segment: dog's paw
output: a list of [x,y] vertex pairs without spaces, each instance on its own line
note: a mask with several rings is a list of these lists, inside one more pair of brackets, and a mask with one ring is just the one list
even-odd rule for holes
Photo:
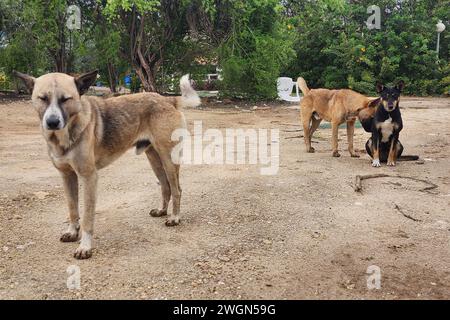
[[155,217],[159,217],[166,216],[167,214],[167,210],[153,209],[149,212],[150,216]]
[[372,162],[372,166],[375,167],[381,167],[381,163],[380,163],[379,159],[374,159]]
[[332,155],[334,157],[340,157],[341,156],[339,152],[338,151],[334,151]]
[[87,259],[91,257],[92,255],[92,248],[85,247],[80,245],[76,250],[74,254],[74,256],[75,258],[80,260],[83,259]]
[[169,227],[175,226],[179,225],[180,221],[180,219],[178,217],[174,218],[170,217],[172,218],[168,218],[165,223],[166,226]]
[[63,234],[62,234],[60,238],[60,241],[63,242],[74,242],[78,240],[79,239],[79,235],[78,232],[72,233],[74,232],[67,232]]
[[360,158],[360,155],[358,153],[354,152],[352,154],[351,152],[351,157],[354,158]]
[[388,161],[387,164],[387,166],[396,166],[396,162],[394,161]]
[[314,153],[315,151],[316,150],[312,147],[309,147],[311,148],[307,149],[307,153]]
[[80,231],[79,233],[80,228],[78,224],[79,223],[70,223],[68,228],[65,233],[61,235],[60,240],[62,242],[74,242],[78,240],[79,239]]

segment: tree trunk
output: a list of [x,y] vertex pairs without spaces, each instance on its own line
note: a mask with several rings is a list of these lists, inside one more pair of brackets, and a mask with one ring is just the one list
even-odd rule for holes
[[153,72],[147,70],[147,67],[144,68],[143,66],[136,64],[135,63],[134,68],[134,69],[142,84],[144,91],[149,92],[156,92],[157,90],[156,84],[156,80]]
[[67,72],[67,65],[66,48],[65,25],[65,19],[63,14],[62,13],[59,17],[58,22],[58,39],[57,39],[59,46],[57,49],[53,50],[52,51],[55,64],[56,72],[65,73]]
[[[129,50],[130,58],[132,66],[140,80],[145,91],[150,92],[154,92],[158,91],[156,81],[156,77],[162,64],[165,45],[173,39],[175,27],[174,22],[170,19],[176,19],[175,15],[180,4],[175,0],[176,5],[169,5],[171,1],[162,1],[163,11],[163,18],[167,23],[166,27],[162,31],[161,37],[163,41],[159,41],[158,35],[152,35],[150,36],[145,34],[145,25],[148,17],[139,14],[134,6],[131,13],[131,17],[124,16],[125,19],[129,21],[128,30],[130,35]],[[148,53],[148,48],[150,43],[157,43],[151,53]]]
[[112,63],[107,63],[108,71],[109,85],[112,93],[116,93],[117,91],[116,85],[118,78],[115,67],[114,66]]

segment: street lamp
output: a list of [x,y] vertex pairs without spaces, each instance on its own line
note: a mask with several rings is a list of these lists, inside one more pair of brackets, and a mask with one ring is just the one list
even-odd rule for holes
[[440,35],[446,28],[445,24],[440,20],[439,21],[436,25],[436,30],[438,34],[437,42],[437,46],[436,50],[438,58],[439,58],[439,54],[440,40]]

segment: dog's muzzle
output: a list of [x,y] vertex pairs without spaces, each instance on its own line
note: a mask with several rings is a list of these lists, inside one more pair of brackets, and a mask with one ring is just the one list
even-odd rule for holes
[[47,109],[43,117],[42,126],[43,124],[44,129],[49,130],[60,130],[64,128],[65,124],[64,118],[62,113],[59,107],[52,105],[50,105]]
[[61,122],[59,118],[55,115],[52,115],[48,117],[46,121],[46,125],[49,130],[58,130]]

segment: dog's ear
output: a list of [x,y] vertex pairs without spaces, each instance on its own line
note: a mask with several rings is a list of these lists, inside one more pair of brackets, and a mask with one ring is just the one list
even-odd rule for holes
[[98,70],[94,70],[96,71],[89,72],[81,75],[77,77],[75,77],[75,82],[80,96],[87,92],[90,86],[96,81],[98,73]]
[[380,105],[381,99],[382,98],[376,98],[378,99],[374,99],[368,102],[367,107],[370,108],[374,108],[378,107],[379,103]]
[[376,85],[376,90],[378,94],[379,92],[379,94],[384,90],[384,86],[381,82],[377,82]]
[[401,92],[402,92],[405,86],[405,84],[403,80],[401,80],[397,83],[396,88],[396,89],[400,91]]
[[35,80],[35,78],[29,75],[21,73],[17,71],[13,70],[13,75],[18,78],[21,79],[26,86],[30,93],[32,93],[34,88]]

